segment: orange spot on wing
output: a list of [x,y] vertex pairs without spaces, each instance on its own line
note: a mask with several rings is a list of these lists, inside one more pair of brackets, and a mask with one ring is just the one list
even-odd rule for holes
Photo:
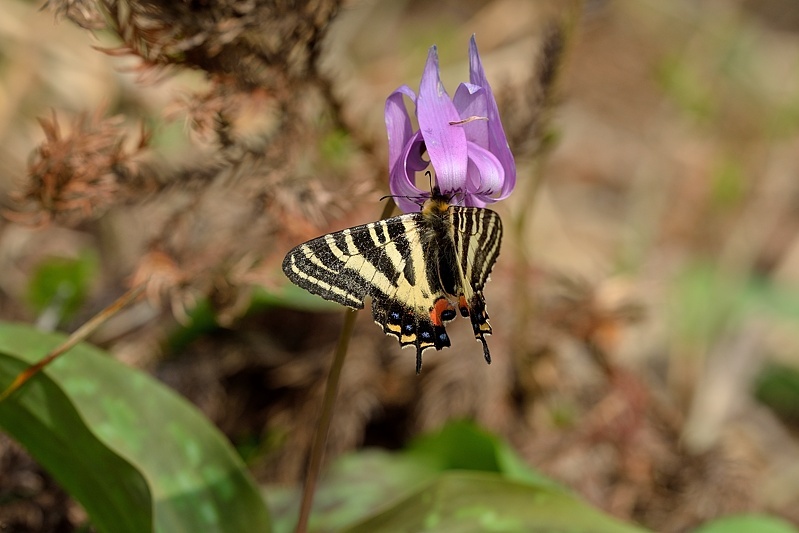
[[442,313],[446,310],[451,308],[451,304],[449,303],[447,299],[442,297],[435,302],[433,307],[430,312],[431,320],[434,326],[443,326]]

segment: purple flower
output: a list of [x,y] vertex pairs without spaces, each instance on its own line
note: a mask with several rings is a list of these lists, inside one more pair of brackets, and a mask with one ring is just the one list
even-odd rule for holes
[[[430,197],[431,192],[418,189],[415,184],[416,173],[426,169],[432,164],[437,186],[442,194],[452,197],[452,204],[481,207],[507,197],[515,186],[516,178],[515,164],[499,116],[497,105],[482,66],[474,37],[472,36],[469,49],[470,67],[470,82],[460,84],[451,100],[440,81],[437,48],[431,46],[421,81],[418,96],[406,85],[399,87],[386,99],[385,116],[389,145],[390,189],[399,207],[405,212],[419,211],[419,200]],[[409,115],[404,104],[403,95],[415,103],[419,130],[414,132]],[[422,157],[427,153],[429,161]]]

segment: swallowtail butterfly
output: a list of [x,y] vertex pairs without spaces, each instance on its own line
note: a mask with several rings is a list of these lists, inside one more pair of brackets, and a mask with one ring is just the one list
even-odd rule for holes
[[500,216],[488,209],[452,205],[436,188],[419,212],[406,214],[324,235],[296,247],[287,254],[282,265],[286,275],[293,283],[325,299],[356,309],[362,309],[368,296],[372,297],[372,311],[375,322],[389,335],[396,337],[402,347],[413,346],[416,350],[416,371],[420,372],[423,352],[431,347],[440,350],[451,345],[444,324],[456,318],[456,308],[465,318],[469,316],[476,339],[482,343],[485,360],[490,364],[490,355],[485,336],[492,333],[482,291],[499,253],[502,230]]

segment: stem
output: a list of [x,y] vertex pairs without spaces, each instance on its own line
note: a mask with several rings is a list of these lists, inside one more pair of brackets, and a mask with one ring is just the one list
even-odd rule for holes
[[144,289],[145,284],[141,284],[129,290],[112,303],[90,319],[69,336],[67,340],[39,361],[33,364],[16,376],[14,380],[0,395],[0,403],[21,387],[51,362],[84,340],[111,317],[138,297]]
[[[300,506],[298,522],[294,533],[306,533],[316,487],[323,457],[341,375],[345,358],[357,315],[357,310],[347,309],[345,313],[344,321],[329,374],[326,382],[321,411],[312,443],[307,471]],[[390,199],[387,203],[381,216],[381,220],[390,216],[395,206],[394,202]]]
[[302,497],[296,533],[306,533],[315,490],[320,470],[328,433],[331,421],[342,368],[357,315],[357,311],[348,308],[345,312],[344,322],[334,358],[327,380],[321,412],[314,435]]

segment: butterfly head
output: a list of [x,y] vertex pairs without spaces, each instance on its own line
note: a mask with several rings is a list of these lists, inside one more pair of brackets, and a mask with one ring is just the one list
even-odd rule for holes
[[448,195],[442,194],[438,186],[435,186],[430,197],[424,202],[421,210],[423,214],[441,215],[447,211],[451,204],[454,195]]

